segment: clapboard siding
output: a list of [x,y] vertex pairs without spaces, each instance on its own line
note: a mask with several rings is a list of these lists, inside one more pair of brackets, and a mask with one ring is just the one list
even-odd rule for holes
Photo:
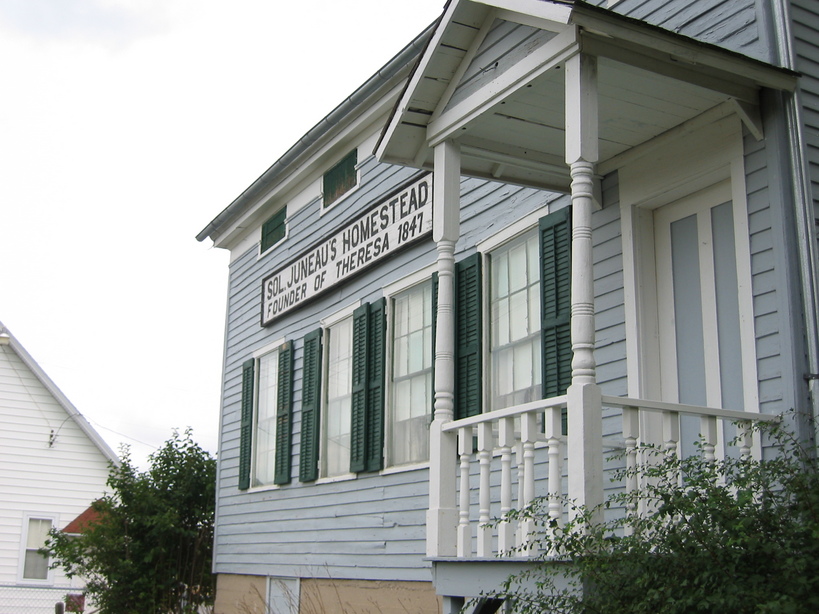
[[793,33],[796,58],[796,69],[803,74],[800,80],[800,98],[803,109],[803,130],[814,209],[813,213],[816,224],[814,229],[816,241],[819,245],[819,6],[815,0],[791,0],[791,12],[793,23]]
[[[769,60],[768,52],[760,36],[760,29],[755,0],[623,0],[612,7],[614,11],[705,42],[716,44],[760,60]],[[595,0],[594,4],[607,6],[606,0]]]

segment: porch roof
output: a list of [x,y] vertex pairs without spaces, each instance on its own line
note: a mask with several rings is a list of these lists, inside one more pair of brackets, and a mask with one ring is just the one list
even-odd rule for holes
[[422,168],[432,168],[434,145],[455,138],[460,143],[462,174],[568,192],[570,179],[565,159],[565,128],[568,122],[581,120],[578,109],[566,108],[564,62],[580,52],[597,58],[599,174],[618,168],[625,156],[632,156],[644,144],[663,134],[686,128],[688,122],[737,113],[756,136],[762,138],[757,98],[761,87],[792,91],[799,74],[629,18],[578,0],[450,0],[379,141],[376,152],[383,161]]

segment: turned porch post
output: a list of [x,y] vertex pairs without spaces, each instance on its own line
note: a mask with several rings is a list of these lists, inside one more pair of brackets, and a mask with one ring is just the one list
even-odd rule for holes
[[457,441],[455,433],[443,433],[442,426],[454,419],[455,352],[453,303],[454,293],[454,251],[459,234],[460,202],[460,152],[457,145],[448,140],[435,146],[433,189],[433,237],[437,247],[438,292],[437,301],[435,366],[434,379],[435,396],[433,421],[430,426],[430,458],[429,507],[427,513],[427,555],[431,557],[456,556],[456,530],[458,519],[456,504],[456,479]]
[[591,508],[603,502],[602,463],[602,410],[601,393],[596,381],[596,367],[594,355],[595,332],[592,239],[592,214],[594,207],[593,183],[595,167],[598,157],[598,120],[597,65],[595,57],[580,53],[569,59],[565,64],[566,100],[566,161],[571,168],[572,232],[571,335],[573,353],[572,368],[572,382],[568,390],[568,495],[577,503]]

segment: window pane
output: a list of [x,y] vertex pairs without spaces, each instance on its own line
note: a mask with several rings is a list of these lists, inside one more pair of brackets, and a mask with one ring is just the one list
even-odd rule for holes
[[352,350],[352,318],[346,318],[329,328],[328,335],[327,388],[324,422],[325,435],[324,439],[323,462],[324,475],[329,477],[349,473],[350,461],[351,413],[351,372]]
[[[499,409],[539,398],[541,381],[540,364],[541,341],[540,334],[540,276],[537,231],[533,230],[490,253],[490,264],[493,274],[490,279],[491,335],[491,409]],[[499,269],[507,272],[501,274]]]
[[49,562],[48,557],[35,550],[29,550],[25,552],[24,570],[23,577],[27,579],[33,579],[44,580],[48,578],[48,570]]
[[432,401],[432,343],[432,321],[431,282],[426,282],[393,297],[394,316],[392,370],[392,396],[389,412],[389,427],[390,443],[389,458],[392,465],[422,462],[428,459],[428,426],[431,417]]

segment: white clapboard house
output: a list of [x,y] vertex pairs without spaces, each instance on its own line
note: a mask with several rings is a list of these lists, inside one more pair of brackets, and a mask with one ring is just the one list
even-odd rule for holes
[[[450,0],[437,21],[294,145],[198,235],[231,252],[224,362],[215,554],[218,614],[245,612],[456,612],[462,603],[527,562],[514,547],[526,541],[530,526],[484,524],[540,495],[561,493],[592,506],[611,492],[609,451],[624,450],[630,464],[641,441],[688,453],[701,435],[707,454],[733,453],[725,445],[749,424],[793,409],[796,416],[817,416],[817,389],[817,228],[819,188],[819,4],[812,0]],[[813,437],[808,419],[793,418],[799,436]],[[758,454],[760,443],[743,436],[740,452]],[[549,513],[560,520],[567,511],[555,505]]]
[[52,562],[41,550],[51,528],[64,529],[104,493],[110,463],[118,462],[116,455],[71,403],[14,336],[0,322],[0,614],[53,614],[56,602],[64,602],[67,595],[80,595],[84,586],[79,579],[69,579],[59,570],[49,568]]

